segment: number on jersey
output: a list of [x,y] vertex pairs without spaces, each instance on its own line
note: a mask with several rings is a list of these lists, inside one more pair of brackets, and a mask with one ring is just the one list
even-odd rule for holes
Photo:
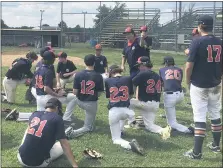
[[[129,90],[127,86],[122,86],[118,89],[117,87],[111,87],[110,90],[110,101],[113,102],[127,101],[129,98]],[[122,92],[122,96],[117,96],[119,92]]]
[[154,79],[150,79],[147,81],[148,87],[147,85],[146,92],[149,93],[155,93],[155,90],[157,93],[161,93],[161,80],[158,80],[156,84]]
[[95,88],[95,84],[94,81],[87,81],[87,82],[84,80],[82,80],[81,85],[81,94],[95,95],[94,94],[94,90],[93,89]]
[[172,79],[181,80],[182,77],[180,71],[179,70],[175,70],[169,69],[165,71],[165,79],[167,80]]
[[215,57],[215,62],[220,62],[221,57],[222,47],[221,45],[208,45],[207,49],[208,51],[208,56],[207,61],[209,62],[213,62],[213,51],[217,52],[216,56]]
[[[33,135],[38,136],[36,137],[40,137],[42,136],[42,132],[47,122],[47,120],[44,120],[40,122],[40,118],[36,117],[34,117],[31,122],[29,126],[28,132],[26,133]],[[39,125],[38,130],[37,128],[37,132],[33,127]]]

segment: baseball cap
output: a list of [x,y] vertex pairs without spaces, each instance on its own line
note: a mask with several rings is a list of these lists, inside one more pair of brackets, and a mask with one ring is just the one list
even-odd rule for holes
[[84,59],[85,64],[88,66],[93,66],[95,62],[95,55],[91,54],[87,55],[86,55]]
[[117,65],[111,65],[109,68],[109,77],[111,77],[111,74],[116,70],[120,70],[118,71],[122,72],[122,69]]
[[51,51],[46,51],[42,54],[44,55],[42,56],[44,60],[52,60],[56,58],[55,54]]
[[43,48],[41,48],[40,53],[41,58],[42,57],[44,52],[47,51],[51,50],[51,47],[47,46]]
[[213,26],[213,17],[212,17],[208,15],[205,15],[201,16],[198,20],[198,25],[203,24],[201,25]]
[[131,27],[127,27],[123,33],[124,34],[130,33],[134,33],[134,31]]
[[47,108],[49,108],[62,107],[62,105],[60,101],[56,98],[50,98],[47,102],[45,106],[45,110]]
[[174,58],[171,56],[167,56],[165,57],[164,58],[163,65],[166,63],[174,63]]
[[139,57],[137,61],[137,65],[136,63],[137,66],[142,65],[147,65],[151,63],[150,59],[148,58],[150,57],[144,56],[140,57]]
[[147,26],[141,26],[140,28],[140,32],[144,31],[147,32]]
[[102,48],[101,44],[97,44],[95,47],[96,50],[102,50]]
[[61,58],[67,58],[67,54],[64,52],[60,52],[59,54],[58,52],[58,57]]

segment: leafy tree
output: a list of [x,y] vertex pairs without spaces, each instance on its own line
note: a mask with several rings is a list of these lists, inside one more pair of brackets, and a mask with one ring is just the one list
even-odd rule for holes
[[44,24],[41,26],[48,27],[50,26],[48,24]]
[[1,28],[5,29],[3,28],[9,28],[4,22],[1,18]]
[[[63,29],[63,31],[67,31],[68,28],[67,25],[64,21],[62,21]],[[61,27],[61,21],[58,25],[58,27],[62,28]]]
[[100,21],[100,16],[102,21],[104,18],[108,16],[111,11],[111,7],[107,7],[104,3],[103,5],[98,7],[97,10],[99,12],[95,17],[98,19],[94,19],[94,22],[96,26]]

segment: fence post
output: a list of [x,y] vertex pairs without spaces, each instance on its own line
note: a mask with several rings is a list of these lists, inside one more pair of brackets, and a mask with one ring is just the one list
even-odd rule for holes
[[15,35],[13,35],[13,46],[17,45],[15,43]]

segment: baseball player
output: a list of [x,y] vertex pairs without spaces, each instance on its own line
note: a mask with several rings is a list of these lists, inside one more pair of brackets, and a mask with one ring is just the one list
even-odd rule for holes
[[211,128],[213,137],[213,141],[207,145],[213,152],[221,154],[220,147],[220,141],[221,137],[222,127],[220,116],[221,104],[221,94],[222,86],[221,82],[222,78],[222,41],[218,38],[211,34],[213,27],[213,18],[208,15],[202,15],[198,20],[198,30],[200,34],[200,37],[198,37],[192,41],[189,50],[189,56],[187,61],[185,70],[186,72],[186,82],[190,87],[190,94],[193,111],[193,116],[195,124],[194,146],[192,150],[190,150],[183,155],[193,159],[201,159],[202,155],[202,148],[206,130],[206,116],[208,111],[211,122]]
[[140,29],[140,46],[145,48],[145,49],[147,53],[146,55],[150,58],[150,50],[152,47],[152,38],[147,35],[147,28],[148,30],[147,26],[141,26]]
[[95,57],[95,64],[94,69],[96,72],[101,74],[104,80],[107,78],[108,78],[108,67],[107,58],[105,56],[101,55],[102,49],[102,48],[101,44],[97,44],[95,47],[96,52]]
[[62,104],[57,98],[52,98],[47,101],[44,111],[37,111],[32,114],[29,120],[29,124],[26,130],[21,144],[18,151],[17,157],[19,162],[22,166],[29,167],[48,167],[49,163],[61,156],[64,153],[72,166],[77,168],[77,164],[75,160],[68,141],[65,135],[64,124],[61,116],[62,112]]
[[46,103],[50,98],[55,97],[59,99],[63,104],[67,104],[66,111],[72,114],[75,105],[75,101],[76,97],[74,94],[70,93],[66,96],[63,94],[65,94],[63,91],[58,93],[54,91],[53,86],[54,73],[50,67],[54,63],[55,59],[55,54],[51,51],[45,51],[43,55],[43,65],[36,71],[35,76],[36,81],[37,105],[37,111],[44,111],[44,106],[45,108]]
[[182,84],[183,73],[181,68],[176,67],[175,64],[174,58],[170,56],[165,56],[163,64],[166,66],[158,71],[161,78],[164,90],[163,95],[164,102],[164,106],[166,113],[167,122],[171,127],[171,128],[184,133],[192,134],[195,132],[194,131],[193,127],[189,127],[189,128],[183,125],[178,123],[176,119],[176,112],[175,108],[176,104],[180,103],[184,98],[184,93],[183,93],[181,84]]
[[130,142],[127,141],[121,138],[121,133],[124,127],[124,123],[127,118],[133,121],[134,121],[134,113],[133,111],[129,109],[130,102],[130,98],[134,95],[133,88],[132,80],[130,77],[121,75],[122,70],[119,66],[115,65],[112,65],[109,69],[109,78],[105,80],[106,98],[109,98],[109,102],[108,106],[109,112],[109,122],[111,133],[113,144],[116,144],[121,146],[126,149],[130,150],[131,149],[136,152],[143,155],[143,149],[139,146],[138,142],[134,139]]
[[28,54],[27,52],[26,58],[19,58],[13,61],[12,65],[11,66],[8,70],[3,80],[3,85],[4,91],[6,95],[3,97],[3,101],[10,103],[15,103],[16,91],[16,89],[19,84],[24,84],[26,81],[28,77],[29,81],[33,76],[33,74],[31,71],[32,63],[39,58],[35,52],[29,52]]
[[[136,37],[136,35],[134,31],[131,27],[127,27],[125,30],[124,34],[126,35],[127,41],[124,47],[122,54],[122,62],[121,67],[124,71],[125,70],[125,66],[126,60],[129,65],[130,73],[131,78],[134,78],[137,74],[139,72],[137,66],[136,66],[138,58],[142,56],[147,56],[150,60],[150,56],[147,48],[143,47],[140,46],[140,42],[140,38]],[[146,37],[145,33],[142,33],[142,37],[141,39],[146,38]],[[141,31],[144,32],[146,31]],[[149,45],[148,43],[147,45]]]
[[[193,39],[199,36],[199,33],[197,28],[194,28],[192,32]],[[188,48],[184,51],[185,55],[187,55],[188,57],[189,52],[189,48]]]
[[73,62],[67,59],[67,54],[64,52],[60,52],[58,55],[59,59],[59,62],[57,68],[57,76],[56,74],[57,82],[57,88],[65,88],[65,86],[67,83],[71,83],[73,82],[77,67],[76,69],[76,67]]
[[138,97],[135,98],[137,99],[131,99],[130,102],[130,109],[134,110],[135,109],[139,109],[140,112],[142,116],[144,123],[146,129],[154,133],[158,133],[158,134],[162,135],[165,129],[155,124],[154,123],[157,111],[158,112],[161,93],[161,83],[160,76],[155,72],[151,70],[152,66],[153,66],[148,57],[144,56],[138,59],[137,63],[140,71],[133,79],[133,83],[137,88],[138,86]]
[[[74,131],[72,127],[68,127],[66,130],[66,135],[70,138],[78,137],[79,136],[83,135],[83,134],[93,130],[93,125],[95,120],[97,109],[97,102],[98,98],[103,91],[104,91],[104,87],[103,80],[102,76],[94,71],[95,57],[95,56],[91,54],[86,56],[85,55],[84,61],[86,65],[86,69],[80,72],[76,73],[74,80],[73,89],[73,93],[78,97],[75,101],[75,105],[78,105],[81,109],[85,110],[85,118],[84,125],[83,127],[76,130],[75,129]],[[67,111],[64,113],[63,120],[66,121],[71,121],[71,119],[72,111]]]

